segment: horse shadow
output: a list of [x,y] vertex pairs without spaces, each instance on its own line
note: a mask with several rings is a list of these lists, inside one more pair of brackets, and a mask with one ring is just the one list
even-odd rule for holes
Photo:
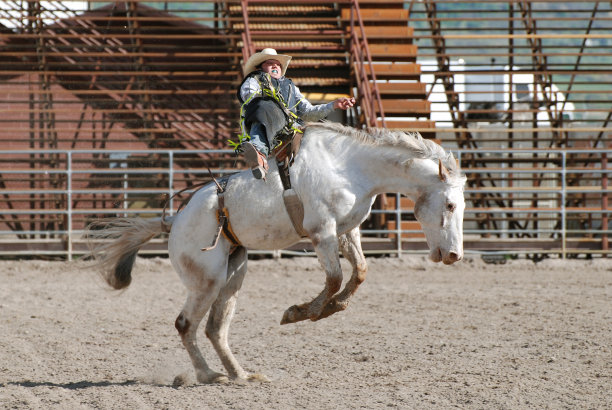
[[139,381],[135,380],[129,380],[121,382],[117,382],[101,381],[97,382],[85,381],[81,381],[64,383],[42,382],[36,382],[25,380],[24,381],[0,383],[0,387],[11,386],[19,386],[28,388],[43,387],[56,387],[71,390],[78,390],[99,387],[124,386],[143,384]]

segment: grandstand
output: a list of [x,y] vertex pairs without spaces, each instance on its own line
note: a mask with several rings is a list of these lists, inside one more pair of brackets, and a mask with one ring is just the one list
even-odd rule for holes
[[[209,178],[207,167],[216,175],[234,172],[244,166],[226,143],[238,133],[238,106],[234,93],[242,78],[241,62],[255,51],[269,46],[294,57],[288,74],[313,103],[327,102],[343,94],[357,97],[356,108],[331,119],[357,127],[379,126],[421,133],[455,152],[468,176],[465,251],[502,257],[524,255],[537,260],[545,256],[609,256],[610,219],[608,158],[612,153],[610,122],[612,118],[612,10],[609,2],[535,1],[398,1],[394,0],[281,2],[268,0],[111,2],[19,1],[0,2],[0,188],[0,253],[4,255],[45,255],[69,258],[86,250],[79,233],[88,221],[100,217],[122,215],[158,215],[171,194]],[[369,254],[388,254],[423,251],[426,247],[409,200],[391,192],[379,198],[370,219],[363,225],[364,247]],[[164,253],[163,236],[147,250],[151,253]],[[290,251],[309,250],[303,242]],[[170,209],[178,208],[181,199],[174,199]]]

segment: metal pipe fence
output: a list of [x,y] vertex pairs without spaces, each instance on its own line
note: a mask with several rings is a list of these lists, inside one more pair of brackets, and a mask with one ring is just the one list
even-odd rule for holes
[[[181,168],[181,161],[187,158],[208,157],[230,154],[230,150],[157,150],[0,150],[0,257],[47,256],[71,259],[86,252],[88,247],[82,237],[86,224],[98,218],[141,216],[161,216],[165,199],[169,201],[169,214],[177,210],[180,200],[172,195],[210,176],[208,169]],[[500,254],[514,256],[529,254],[555,254],[563,258],[578,254],[609,256],[610,217],[609,200],[612,189],[607,185],[612,172],[607,166],[607,159],[612,153],[610,149],[585,150],[571,149],[460,149],[455,151],[458,161],[463,162],[468,181],[465,191],[466,205],[464,231],[466,252]],[[394,205],[372,210],[372,219],[381,217],[384,222],[378,225],[366,222],[362,228],[364,251],[369,254],[427,253],[426,241],[415,220],[412,205],[399,194],[387,194]],[[312,251],[309,242],[303,241],[289,249],[265,253],[277,255],[307,254]],[[142,251],[151,254],[166,254],[166,235],[161,235]],[[496,166],[468,166],[470,158],[483,157]],[[235,168],[211,168],[215,176],[236,172]],[[520,156],[525,158],[525,163],[516,162]]]

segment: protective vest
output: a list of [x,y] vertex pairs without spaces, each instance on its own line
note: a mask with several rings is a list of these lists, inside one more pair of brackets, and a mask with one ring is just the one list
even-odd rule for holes
[[[283,77],[279,79],[272,78],[269,74],[262,71],[254,71],[245,77],[237,92],[237,97],[241,104],[240,115],[240,128],[241,132],[238,142],[230,141],[230,144],[236,151],[242,142],[249,139],[248,130],[251,122],[259,120],[256,113],[258,107],[262,102],[273,102],[278,108],[278,112],[276,116],[267,115],[268,119],[272,117],[276,118],[276,124],[264,124],[267,129],[280,130],[277,132],[273,132],[274,136],[283,132],[289,132],[296,129],[301,123],[297,114],[297,108],[301,101],[296,98],[295,86],[290,79]],[[253,94],[245,101],[241,98],[240,90],[245,82],[250,78],[254,78],[259,84],[261,92]],[[273,141],[269,138],[273,145]]]

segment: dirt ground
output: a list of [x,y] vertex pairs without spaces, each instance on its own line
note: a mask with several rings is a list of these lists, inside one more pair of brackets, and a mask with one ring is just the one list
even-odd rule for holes
[[[321,321],[281,326],[279,322],[286,307],[309,300],[322,289],[324,277],[315,258],[249,261],[249,272],[239,298],[237,311],[231,328],[230,343],[246,371],[263,373],[272,381],[198,386],[190,362],[173,325],[184,301],[185,290],[166,259],[138,259],[131,287],[121,293],[109,290],[93,272],[79,270],[76,263],[33,261],[0,261],[0,408],[24,408],[235,409],[458,408],[499,409],[535,408],[602,409],[612,407],[612,260],[574,261],[546,260],[537,264],[525,260],[511,261],[504,265],[486,265],[477,256],[450,267],[431,263],[418,255],[399,258],[369,258],[369,275],[348,310]],[[219,371],[223,368],[201,330],[199,343],[210,364]],[[187,381],[183,386],[172,387],[177,374]]]

